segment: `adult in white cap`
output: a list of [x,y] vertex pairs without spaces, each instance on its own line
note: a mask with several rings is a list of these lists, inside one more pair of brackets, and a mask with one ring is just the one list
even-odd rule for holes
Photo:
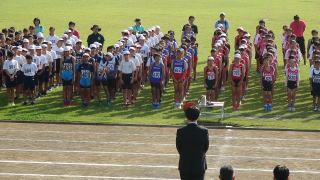
[[238,53],[237,52],[234,56],[234,60],[230,67],[229,74],[231,78],[232,96],[232,101],[233,109],[236,110],[240,109],[240,105],[241,95],[242,85],[245,72],[245,69],[244,65],[240,63],[241,57],[242,56]]
[[215,27],[216,28],[220,25],[218,24],[222,24],[224,29],[224,32],[226,32],[226,34],[229,28],[229,23],[225,18],[226,14],[223,12],[220,13],[220,18],[217,22],[216,20]]
[[195,18],[194,16],[189,16],[188,21],[188,23],[183,26],[182,31],[184,32],[186,30],[186,26],[189,25],[190,25],[191,28],[195,35],[199,34],[198,33],[198,29],[197,25],[194,24]]
[[55,28],[54,27],[50,27],[49,30],[49,35],[44,39],[47,41],[49,41],[53,43],[54,45],[58,42],[59,38],[59,37],[55,35]]

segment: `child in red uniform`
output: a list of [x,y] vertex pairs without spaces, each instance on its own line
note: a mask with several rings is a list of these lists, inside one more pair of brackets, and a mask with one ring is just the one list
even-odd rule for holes
[[240,109],[240,99],[242,86],[242,82],[244,77],[245,67],[240,63],[241,57],[241,55],[237,53],[238,54],[235,54],[233,63],[231,64],[229,72],[229,76],[231,77],[232,97],[232,99],[233,109],[236,110]]
[[271,65],[268,57],[265,57],[264,60],[264,65],[261,69],[261,85],[263,90],[264,108],[265,111],[271,110],[273,109],[272,102],[272,93],[273,85],[275,81],[275,70],[273,66]]
[[204,69],[204,76],[205,80],[204,84],[207,90],[207,100],[210,101],[216,101],[217,99],[215,95],[216,93],[214,92],[218,90],[217,87],[218,83],[217,79],[218,69],[214,62],[214,58],[211,56],[209,56],[208,59],[208,64]]
[[285,68],[286,76],[286,85],[288,93],[288,111],[295,111],[295,106],[294,108],[296,93],[297,89],[299,85],[300,75],[300,71],[299,66],[295,61],[294,57],[292,56],[289,57],[289,62],[286,66]]

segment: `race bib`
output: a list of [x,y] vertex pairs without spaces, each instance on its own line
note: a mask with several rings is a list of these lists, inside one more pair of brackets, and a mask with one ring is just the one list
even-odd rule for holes
[[160,72],[153,72],[152,75],[153,78],[159,79],[160,77]]
[[208,80],[214,80],[215,79],[215,75],[214,72],[209,72],[208,75]]
[[112,64],[108,64],[107,67],[110,71],[113,71],[114,69],[114,65]]
[[272,76],[268,75],[266,76],[265,77],[265,81],[272,81]]
[[175,67],[174,69],[174,73],[182,73],[182,67]]
[[297,75],[293,74],[289,74],[288,79],[290,81],[297,81]]
[[233,69],[232,74],[233,72],[233,76],[239,77],[240,75],[240,69],[238,67],[237,69]]

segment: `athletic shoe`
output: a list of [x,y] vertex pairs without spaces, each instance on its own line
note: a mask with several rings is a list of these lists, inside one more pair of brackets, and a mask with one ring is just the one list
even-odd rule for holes
[[243,96],[242,98],[241,96],[241,101],[245,101],[245,96]]
[[240,105],[238,105],[237,107],[236,105],[236,110],[240,110]]
[[182,104],[180,103],[178,103],[178,109],[182,109]]
[[267,111],[268,109],[268,105],[264,105],[264,110]]
[[160,108],[160,103],[157,103],[156,106],[156,108]]
[[315,111],[317,111],[320,110],[316,107],[315,106],[313,110]]
[[2,87],[5,88],[6,88],[6,86],[3,82]]
[[28,102],[24,101],[23,105],[27,105],[27,103]]
[[15,103],[13,101],[11,105],[14,106],[15,106]]
[[152,103],[152,108],[156,108],[156,104],[154,103]]
[[293,106],[291,109],[292,112],[295,112],[296,110],[295,106],[294,108]]
[[186,93],[186,95],[189,95],[190,94],[188,90]]
[[292,111],[292,107],[288,107],[288,111]]
[[272,104],[269,104],[268,106],[268,110],[271,111],[273,110]]

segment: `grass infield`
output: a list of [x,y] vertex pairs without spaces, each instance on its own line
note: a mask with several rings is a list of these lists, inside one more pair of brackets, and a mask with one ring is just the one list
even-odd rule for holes
[[[114,44],[120,38],[120,32],[133,24],[133,18],[141,17],[144,27],[149,27],[155,25],[160,25],[163,33],[171,29],[175,31],[178,39],[180,39],[181,28],[187,21],[188,15],[194,15],[199,29],[199,34],[197,38],[199,43],[199,53],[198,80],[193,82],[187,100],[196,101],[205,91],[203,84],[203,68],[205,64],[206,58],[210,51],[211,38],[213,31],[213,25],[218,18],[219,12],[224,11],[230,23],[229,38],[232,48],[236,33],[235,29],[239,26],[243,26],[250,34],[254,35],[255,27],[260,19],[265,19],[267,27],[275,32],[277,45],[281,48],[280,37],[282,30],[282,25],[291,23],[294,15],[298,14],[307,24],[305,38],[309,40],[311,29],[318,29],[319,19],[314,14],[317,10],[317,2],[313,0],[306,1],[294,0],[277,0],[263,1],[249,0],[245,1],[239,0],[212,1],[202,0],[195,1],[187,0],[178,0],[174,1],[166,0],[159,1],[151,0],[138,0],[134,1],[126,0],[113,1],[109,0],[70,0],[66,1],[58,0],[32,0],[28,1],[8,0],[2,0],[0,7],[1,14],[0,21],[0,28],[13,26],[20,30],[31,25],[34,17],[39,17],[47,35],[49,26],[56,26],[56,33],[60,36],[67,28],[67,23],[71,20],[77,22],[76,27],[80,32],[82,41],[86,41],[87,36],[91,33],[90,28],[93,24],[99,24],[106,39],[106,45]],[[94,122],[117,123],[152,124],[180,124],[184,122],[184,116],[181,110],[173,110],[173,87],[171,83],[163,99],[162,107],[158,109],[151,109],[151,94],[150,87],[146,87],[139,95],[137,104],[128,109],[124,109],[120,106],[122,94],[118,93],[116,101],[112,107],[100,106],[94,101],[88,108],[82,108],[79,97],[75,98],[74,105],[66,108],[62,106],[62,93],[61,88],[57,88],[47,96],[37,100],[35,106],[23,106],[20,100],[15,107],[7,107],[6,93],[4,89],[0,93],[0,118],[11,120],[61,121],[68,122]],[[220,96],[219,101],[226,101],[226,119],[222,122],[246,126],[252,126],[278,128],[309,129],[320,129],[320,112],[312,112],[312,99],[310,95],[308,76],[309,66],[301,66],[301,85],[297,94],[296,112],[287,112],[286,94],[284,84],[284,75],[281,52],[279,48],[279,77],[275,85],[274,108],[273,112],[263,112],[261,90],[258,77],[252,69],[249,91],[240,111],[231,111],[231,96],[230,87]],[[205,121],[214,122],[220,121],[213,118]]]

